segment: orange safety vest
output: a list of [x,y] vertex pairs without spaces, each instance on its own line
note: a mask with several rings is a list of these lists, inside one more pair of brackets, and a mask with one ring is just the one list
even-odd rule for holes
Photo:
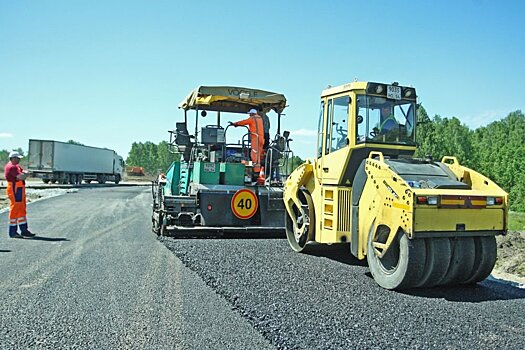
[[10,207],[9,216],[10,222],[18,219],[18,223],[25,223],[26,211],[26,200],[25,181],[20,180],[15,182],[8,181],[8,184],[6,190],[6,194],[10,201]]
[[263,148],[265,140],[264,137],[264,125],[262,117],[258,115],[254,115],[244,120],[239,121],[233,124],[236,126],[248,126],[250,132],[251,138],[251,147],[250,158],[254,164],[254,172],[258,173],[260,170]]

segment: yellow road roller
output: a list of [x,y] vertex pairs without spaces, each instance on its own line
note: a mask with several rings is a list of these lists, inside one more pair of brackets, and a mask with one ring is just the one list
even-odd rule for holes
[[286,211],[285,225],[288,242],[294,251],[301,252],[312,242],[319,244],[347,244],[351,254],[360,259],[366,258],[373,278],[381,287],[395,290],[418,287],[476,283],[483,280],[492,272],[496,259],[496,235],[506,234],[508,222],[508,195],[497,184],[481,174],[460,164],[454,156],[448,156],[439,161],[415,158],[417,123],[417,98],[415,88],[394,83],[354,82],[335,87],[330,87],[322,92],[317,137],[317,156],[301,165],[287,178],[283,197]]

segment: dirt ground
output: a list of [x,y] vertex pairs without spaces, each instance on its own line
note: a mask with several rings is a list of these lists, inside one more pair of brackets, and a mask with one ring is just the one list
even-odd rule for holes
[[511,274],[525,278],[525,231],[514,231],[509,233],[505,236],[498,236],[497,239],[498,257],[495,270],[499,272]]

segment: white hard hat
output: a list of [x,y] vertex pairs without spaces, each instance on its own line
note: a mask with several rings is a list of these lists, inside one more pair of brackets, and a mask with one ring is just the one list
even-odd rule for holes
[[249,109],[251,110],[247,113],[250,114],[257,114],[257,110],[255,109]]
[[20,153],[16,151],[13,151],[9,153],[9,158],[18,158],[20,159],[24,157],[20,154]]

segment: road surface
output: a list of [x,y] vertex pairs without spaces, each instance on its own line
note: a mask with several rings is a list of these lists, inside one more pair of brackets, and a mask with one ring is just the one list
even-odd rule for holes
[[44,348],[49,349],[243,349],[247,343],[257,349],[270,349],[274,348],[237,313],[226,301],[205,285],[197,275],[183,266],[179,260],[157,240],[150,230],[151,195],[147,187],[124,187],[118,188],[86,189],[33,203],[28,206],[29,227],[40,236],[34,239],[7,239],[7,213],[0,214],[0,221],[5,230],[0,240],[0,349]]
[[[401,293],[383,290],[374,283],[365,264],[353,259],[344,246],[314,246],[308,255],[292,252],[284,239],[158,239],[150,231],[150,195],[148,187],[113,187],[109,188],[82,188],[77,192],[36,202],[28,206],[30,227],[39,235],[38,239],[8,239],[6,232],[0,239],[0,348],[123,349],[386,349],[471,349],[480,348],[525,349],[525,290],[487,280],[477,286],[415,290]],[[7,231],[7,213],[2,213],[0,222]]]

